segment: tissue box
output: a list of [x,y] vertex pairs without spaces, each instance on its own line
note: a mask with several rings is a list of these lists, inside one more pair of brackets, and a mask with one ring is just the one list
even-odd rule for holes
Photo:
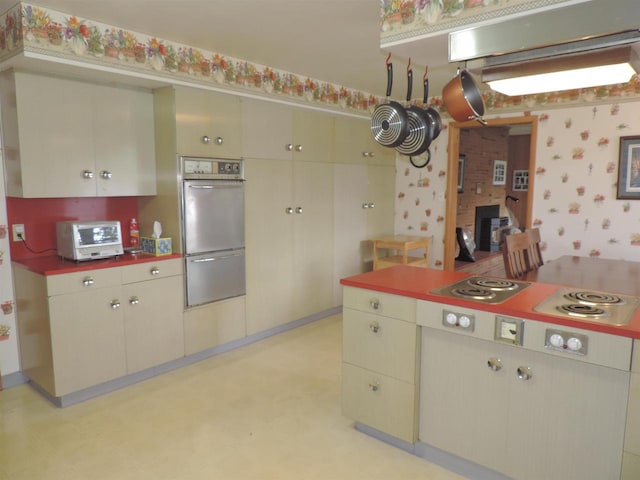
[[141,237],[141,246],[144,253],[150,254],[156,256],[163,256],[172,254],[172,247],[171,238],[163,238]]

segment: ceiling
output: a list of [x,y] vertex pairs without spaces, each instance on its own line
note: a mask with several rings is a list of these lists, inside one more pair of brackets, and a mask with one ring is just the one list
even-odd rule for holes
[[[385,61],[387,53],[380,49],[379,17],[380,13],[379,0],[43,0],[28,2],[46,8],[210,51],[381,96],[385,96],[386,84]],[[422,76],[425,65],[429,63],[430,95],[439,95],[444,85],[455,73],[456,66],[448,65],[447,34],[442,34],[427,41],[428,48],[420,52],[421,64],[414,64],[414,76]],[[392,57],[396,77],[392,97],[401,100],[406,96],[405,71],[407,58]],[[16,4],[17,0],[0,0],[0,14]],[[423,93],[416,90],[412,97],[421,97]]]

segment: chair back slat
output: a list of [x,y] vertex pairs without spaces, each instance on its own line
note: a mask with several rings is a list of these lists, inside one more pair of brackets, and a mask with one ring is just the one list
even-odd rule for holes
[[504,236],[504,241],[502,248],[505,270],[507,277],[515,279],[523,276],[527,273],[540,267],[543,263],[540,247],[540,236],[539,229],[535,228],[522,233],[512,234]]

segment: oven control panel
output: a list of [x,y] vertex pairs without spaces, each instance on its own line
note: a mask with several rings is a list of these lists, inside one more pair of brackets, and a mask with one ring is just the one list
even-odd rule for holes
[[183,179],[213,179],[240,180],[244,178],[243,160],[221,159],[214,159],[194,157],[182,157]]
[[443,314],[442,325],[449,328],[455,328],[469,332],[473,332],[475,328],[475,317],[473,314],[456,312],[448,310],[443,310]]
[[582,355],[586,355],[588,351],[588,336],[583,334],[555,329],[547,328],[545,332],[545,347],[551,349],[568,353]]

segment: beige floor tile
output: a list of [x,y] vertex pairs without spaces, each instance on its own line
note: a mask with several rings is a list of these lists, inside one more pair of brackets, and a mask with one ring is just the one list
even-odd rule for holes
[[336,315],[91,400],[62,409],[53,406],[26,384],[0,392],[0,479],[23,480],[145,480],[252,480],[411,479],[452,480],[461,478],[437,466],[354,430],[350,420],[342,416],[340,402],[341,317]]

